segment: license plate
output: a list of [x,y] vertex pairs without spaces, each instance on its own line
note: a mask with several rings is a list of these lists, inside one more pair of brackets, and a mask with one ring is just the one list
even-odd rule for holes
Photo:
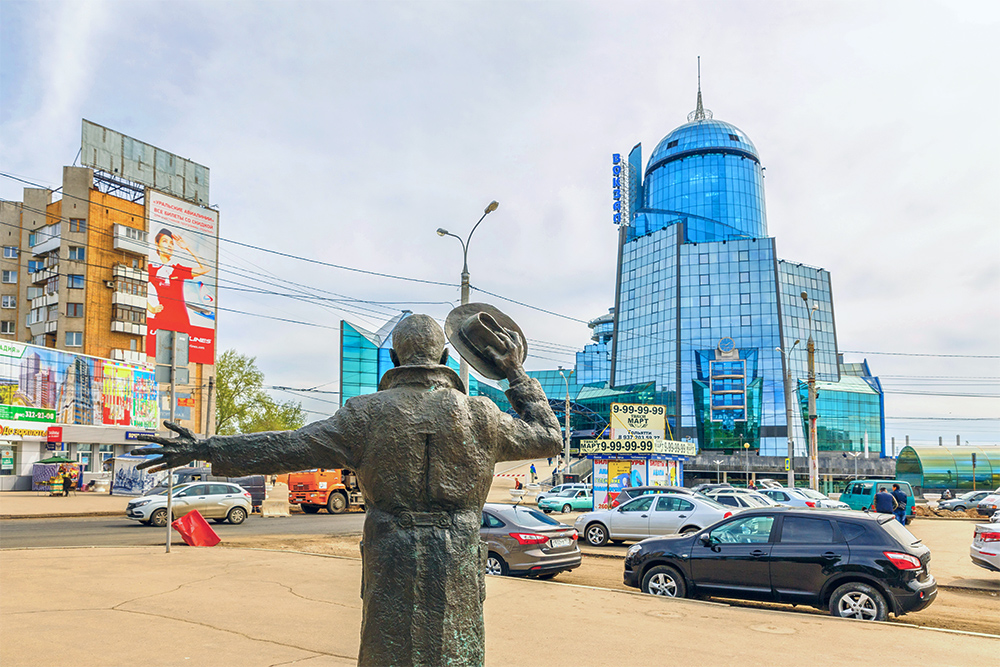
[[559,548],[569,546],[572,542],[572,538],[554,538],[550,540],[552,548]]

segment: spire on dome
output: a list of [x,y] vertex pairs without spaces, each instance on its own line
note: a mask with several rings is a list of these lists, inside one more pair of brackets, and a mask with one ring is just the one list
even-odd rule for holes
[[714,118],[711,110],[707,110],[703,106],[700,77],[700,56],[698,56],[698,83],[697,104],[696,109],[688,114],[687,119],[689,122],[710,119]]

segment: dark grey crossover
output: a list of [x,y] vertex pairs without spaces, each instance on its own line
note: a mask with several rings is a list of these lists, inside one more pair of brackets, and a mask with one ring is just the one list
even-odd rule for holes
[[646,539],[630,548],[624,564],[624,583],[647,593],[672,597],[710,596],[808,605],[829,610],[833,615],[868,620],[884,620],[889,613],[900,615],[925,608],[936,598],[937,583],[927,570],[931,551],[890,515],[861,513],[852,511],[781,508],[749,509],[694,534]]

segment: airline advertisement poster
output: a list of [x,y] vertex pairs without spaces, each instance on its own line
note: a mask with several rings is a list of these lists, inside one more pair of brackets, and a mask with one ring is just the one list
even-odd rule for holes
[[611,408],[611,418],[610,423],[612,439],[627,438],[660,439],[665,438],[665,406],[659,405],[612,403]]
[[215,325],[217,290],[217,248],[218,212],[148,189],[146,198],[150,248],[147,265],[149,282],[147,312],[148,339],[146,349],[151,356],[156,351],[156,332],[161,329],[189,334],[189,362],[214,365]]

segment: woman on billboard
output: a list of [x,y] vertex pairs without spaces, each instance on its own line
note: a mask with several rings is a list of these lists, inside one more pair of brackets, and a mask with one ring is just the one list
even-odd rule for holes
[[[185,281],[207,274],[209,270],[178,234],[163,227],[156,235],[154,241],[160,261],[148,263],[149,281],[155,289],[155,301],[151,298],[147,306],[150,313],[148,324],[150,334],[161,329],[171,331],[187,332],[191,328],[183,292]],[[175,247],[188,253],[198,265],[196,269],[172,261]]]

